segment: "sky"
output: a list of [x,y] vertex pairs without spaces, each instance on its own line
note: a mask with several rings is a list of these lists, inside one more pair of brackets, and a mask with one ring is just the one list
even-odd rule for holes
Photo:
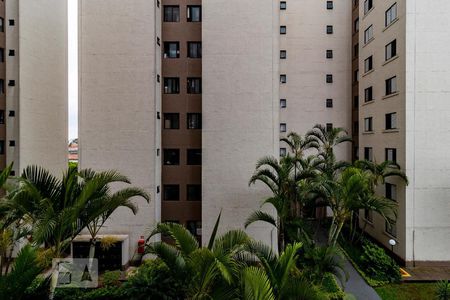
[[78,138],[78,48],[77,37],[78,33],[77,20],[77,12],[78,0],[68,0],[68,73],[68,90],[69,112],[69,139]]

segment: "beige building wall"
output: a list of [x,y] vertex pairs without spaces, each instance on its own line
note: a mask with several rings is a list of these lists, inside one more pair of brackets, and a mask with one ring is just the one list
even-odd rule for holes
[[[280,74],[287,74],[287,83],[280,85],[280,98],[287,100],[287,108],[280,108],[280,123],[287,123],[287,133],[294,131],[303,135],[316,124],[324,124],[331,123],[335,127],[343,127],[351,134],[352,97],[351,92],[352,83],[351,72],[351,40],[352,36],[351,23],[352,5],[351,1],[333,1],[333,9],[327,9],[326,1],[308,0],[301,1],[287,1],[287,9],[280,11],[280,26],[286,26],[287,31],[286,35],[279,35],[279,29],[274,33],[280,36],[280,50],[287,50],[287,59],[280,59]],[[351,160],[351,145],[349,143],[337,150],[339,159]],[[326,83],[326,74],[333,74],[333,83]],[[326,99],[333,99],[333,108],[326,108]],[[327,50],[333,50],[333,58],[329,59],[325,56]],[[327,25],[333,26],[333,34],[326,34]]]
[[160,47],[157,43],[160,33],[160,10],[155,1],[139,0],[122,1],[114,0],[79,0],[79,127],[80,167],[101,170],[114,169],[129,177],[133,186],[144,188],[152,197],[150,204],[146,204],[144,199],[139,199],[139,212],[135,217],[128,209],[121,209],[111,217],[101,234],[120,234],[129,235],[130,255],[134,254],[139,236],[148,234],[159,218],[160,212],[160,199],[157,193],[160,177],[160,157],[156,157],[160,144],[160,131],[157,113],[160,109],[160,85],[157,81],[157,75],[160,71]]
[[[203,242],[207,242],[211,233],[218,214],[222,209],[221,231],[236,228],[242,228],[245,221],[252,211],[259,209],[262,200],[270,194],[267,188],[260,184],[249,187],[248,182],[254,170],[258,159],[267,155],[278,155],[279,141],[278,124],[279,50],[278,41],[279,17],[278,2],[269,0],[250,0],[246,1],[232,0],[223,1],[212,0],[203,2],[203,68],[202,72],[203,82],[203,126],[202,137],[203,141],[202,198]],[[271,245],[276,245],[276,231],[271,227],[260,222],[250,226],[247,231],[255,237]]]

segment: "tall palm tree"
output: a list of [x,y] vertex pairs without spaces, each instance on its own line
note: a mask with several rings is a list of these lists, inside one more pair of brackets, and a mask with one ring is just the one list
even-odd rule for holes
[[291,132],[286,136],[288,137],[281,138],[280,141],[286,143],[289,147],[290,151],[293,153],[294,157],[298,158],[299,159],[305,156],[305,151],[309,149],[318,149],[319,145],[316,139],[315,139],[311,136],[306,136],[304,137],[295,132]]
[[393,177],[399,178],[408,185],[409,183],[408,178],[404,171],[402,171],[400,165],[395,162],[391,161],[385,161],[379,164],[374,161],[362,160],[358,160],[353,164],[357,167],[363,170],[370,172],[373,178],[372,181],[373,186],[375,187],[381,184],[384,184],[386,179]]

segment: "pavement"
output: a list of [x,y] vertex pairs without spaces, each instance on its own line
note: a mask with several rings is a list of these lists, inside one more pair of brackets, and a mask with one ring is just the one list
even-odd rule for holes
[[357,300],[381,300],[381,299],[374,289],[365,282],[365,281],[355,269],[351,263],[345,257],[345,261],[344,265],[349,275],[349,280],[346,282],[344,291],[351,294],[356,297]]

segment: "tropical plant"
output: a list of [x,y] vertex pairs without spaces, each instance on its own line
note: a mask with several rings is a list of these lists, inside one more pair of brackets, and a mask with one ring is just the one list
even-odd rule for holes
[[445,281],[439,281],[436,285],[436,298],[439,300],[449,300],[450,298],[450,284],[448,280],[443,280]]
[[369,277],[378,281],[395,282],[399,282],[401,278],[400,269],[398,265],[385,251],[385,250],[371,242],[365,241],[362,246],[363,248],[363,253],[360,259],[361,263],[365,266],[364,269],[365,272]]
[[400,166],[396,162],[390,161],[385,161],[379,164],[374,161],[362,160],[358,160],[353,164],[357,167],[361,169],[369,172],[372,176],[371,182],[374,188],[379,185],[384,183],[387,178],[395,177],[400,179],[408,185],[409,181],[404,171],[402,171]]

